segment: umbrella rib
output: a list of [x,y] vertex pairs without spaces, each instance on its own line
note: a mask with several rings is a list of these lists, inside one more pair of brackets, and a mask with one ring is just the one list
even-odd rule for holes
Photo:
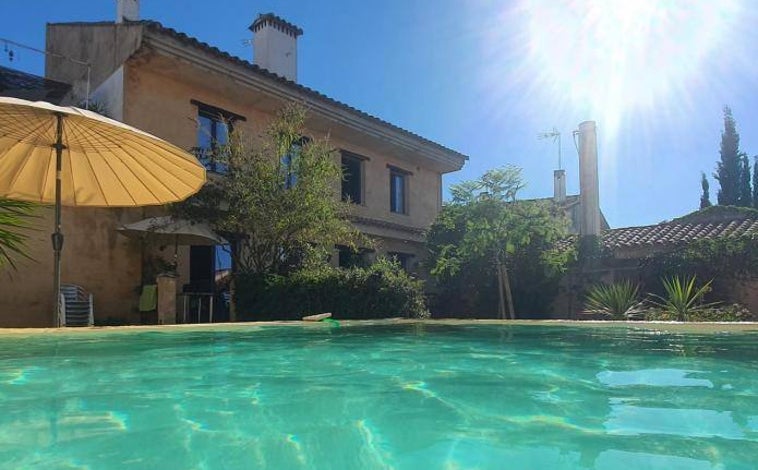
[[[117,128],[121,135],[140,135],[140,139],[119,141],[119,147],[135,150],[147,154],[152,154],[151,162],[176,179],[178,183],[186,187],[192,187],[175,174],[180,173],[192,178],[198,177],[186,167],[194,167],[203,168],[195,161],[186,158],[176,151],[185,152],[181,149],[159,138],[138,129],[136,133],[132,127],[120,122],[116,123],[125,126],[125,129]],[[143,168],[146,173],[154,177],[157,181],[162,183],[148,167],[135,160],[138,165]],[[171,193],[175,199],[179,199],[181,195],[173,190],[171,186],[163,184],[164,189]],[[142,186],[157,200],[161,200],[144,183]],[[181,165],[177,160],[184,160],[187,165]],[[165,155],[170,152],[171,158]],[[151,144],[147,146],[144,142]]]
[[[72,141],[74,135],[78,134],[77,138],[79,143],[80,142],[87,145],[76,145],[83,149],[87,148],[96,153],[102,157],[102,154],[97,149],[93,142],[88,139],[84,132],[77,132],[77,123],[74,119],[67,128],[67,134],[72,136]],[[90,157],[84,150],[81,155],[82,155],[85,160],[92,171],[93,176],[101,196],[105,199],[105,193],[101,184],[95,173],[94,168],[91,162]],[[74,157],[69,147],[69,165],[72,176],[72,186],[74,190],[73,200],[75,205],[77,200],[76,193],[76,186],[74,183]]]
[[[135,178],[138,181],[142,182],[141,178],[132,170],[131,166],[125,163],[123,158],[114,152],[113,154],[113,158],[117,158]],[[137,204],[137,201],[127,186],[119,179],[117,179],[134,204]],[[148,186],[143,183],[142,187],[152,196],[155,201],[160,201],[160,198]],[[149,170],[136,159],[131,159],[137,164],[143,168],[148,174],[152,174]],[[116,174],[108,160],[109,159],[103,158],[104,161],[114,174]],[[128,141],[122,141],[118,147],[120,149],[127,147]],[[96,145],[93,144],[86,136],[85,139],[95,150]],[[169,189],[169,190],[174,196],[178,198],[178,195]],[[131,132],[122,132],[123,135],[129,135]],[[156,153],[151,150],[146,149],[152,153]],[[84,138],[84,133],[81,134]],[[98,154],[102,155],[99,151]]]
[[[42,187],[41,198],[39,199],[44,199],[44,192],[47,185],[49,173],[49,171],[45,171]],[[57,125],[56,121],[57,120],[53,119],[49,121],[49,124],[48,129],[52,128]],[[48,161],[48,168],[50,164]],[[52,141],[51,144],[53,143]]]
[[[13,188],[17,182],[30,160],[29,156],[37,149],[33,146],[29,146],[27,151],[24,157],[21,161],[21,165],[15,173],[10,181],[9,188]],[[46,181],[47,176],[47,172],[45,172],[45,180],[43,180],[43,188]],[[40,196],[42,200],[42,193]]]
[[[124,159],[114,154],[115,158],[118,158],[124,165],[130,173],[134,176],[136,180],[140,182],[143,188],[152,196],[155,201],[160,201],[160,199],[150,187],[143,182],[134,171],[131,166],[124,163]],[[129,195],[129,197],[137,204],[136,200],[128,188],[125,185],[124,188]],[[137,159],[132,159],[135,163],[143,168],[150,173]]]
[[[172,172],[162,166],[158,160],[159,159],[163,161],[171,161],[154,150],[145,145],[141,144],[138,142],[125,142],[123,145],[124,148],[129,148],[135,150],[140,150],[145,153],[149,153],[153,155],[153,159],[150,160],[159,166],[163,170],[172,175]],[[168,185],[163,184],[164,188],[174,196],[178,200],[181,196]],[[144,169],[149,174],[153,176],[156,180],[160,181],[149,169],[139,161],[135,160],[135,163]],[[147,191],[151,193],[156,200],[159,200],[158,196],[146,186],[143,184]],[[182,182],[183,184],[187,184]]]
[[[110,170],[113,175],[119,174],[114,169],[109,161],[100,151],[97,144],[91,140],[86,133],[82,132],[80,138],[88,144],[86,148],[90,149],[99,156]],[[94,178],[97,183],[101,195],[106,205],[110,205],[105,190],[94,172],[94,168],[87,152],[83,152],[84,157],[87,161],[88,165],[93,169]],[[120,178],[116,178],[116,179],[120,185],[128,195],[134,206],[138,203],[134,198]],[[115,155],[114,153],[114,158],[119,158]]]
[[[38,147],[30,144],[30,149],[26,156],[23,160],[21,167],[16,173],[11,181],[10,187],[14,186],[25,169],[31,160],[29,156]],[[46,169],[42,182],[40,196],[40,201],[44,200],[44,189],[47,185],[48,175],[49,173]],[[34,132],[37,132],[47,124],[47,129],[49,129],[55,125],[55,121],[49,121],[45,120],[38,125],[34,130]],[[49,168],[49,159],[47,167]]]
[[[95,176],[95,181],[97,185],[99,192],[105,200],[105,193],[104,189],[101,184],[100,180]],[[87,164],[91,170],[93,175],[96,175],[95,171],[89,156],[85,152],[84,157]],[[69,159],[71,163],[72,179],[73,183],[73,158],[70,157]],[[95,151],[100,155],[100,152]]]
[[[46,120],[42,120],[35,127],[31,132],[26,134],[27,136],[32,135],[40,135],[35,133],[41,128],[45,127],[49,122]],[[18,140],[9,133],[1,133],[0,136],[5,137],[13,138],[14,140]],[[27,116],[23,116],[26,121],[33,121],[36,119],[31,119]],[[36,113],[22,113],[25,114],[32,114],[32,118],[36,118]],[[48,117],[55,115],[48,113],[43,114]],[[11,113],[4,113],[6,116]],[[51,145],[54,142],[50,142]]]
[[[128,142],[127,145],[133,148],[136,146],[146,150],[158,157],[158,159],[153,161],[160,166],[166,172],[175,176],[176,171],[172,171],[172,169],[166,168],[166,164],[174,169],[186,174],[188,176],[195,176],[191,172],[181,165],[177,163],[177,159],[181,159],[186,161],[188,165],[193,166],[200,165],[188,160],[176,152],[172,145],[166,143],[161,141],[155,141],[154,145],[164,152],[170,152],[173,158],[169,158],[165,156],[165,153],[161,153],[156,151],[139,142]],[[178,150],[183,151],[177,147]]]

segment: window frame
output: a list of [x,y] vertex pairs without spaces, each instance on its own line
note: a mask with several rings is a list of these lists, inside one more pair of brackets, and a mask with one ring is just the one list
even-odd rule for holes
[[281,156],[280,161],[281,168],[284,178],[283,182],[285,189],[293,189],[297,184],[297,175],[292,172],[292,165],[293,161],[298,155],[293,155],[293,148],[298,145],[299,149],[299,153],[302,152],[303,148],[313,140],[309,136],[303,135],[293,141],[287,152]]
[[[211,105],[206,104],[196,100],[190,100],[190,103],[197,107],[197,116],[198,132],[201,126],[200,117],[205,118],[211,121],[210,138],[210,143],[211,147],[207,149],[198,145],[194,146],[195,154],[198,159],[209,172],[220,174],[225,174],[227,170],[217,167],[218,163],[214,157],[217,148],[219,124],[225,124],[227,129],[226,136],[227,143],[237,121],[246,121],[245,117]],[[210,157],[204,154],[210,150]]]
[[[389,183],[390,203],[390,212],[395,214],[404,215],[409,215],[409,180],[412,173],[401,168],[392,165],[388,165],[390,179]],[[393,191],[393,186],[394,184],[393,179],[398,176],[402,182],[402,206],[400,211],[396,210],[396,198],[395,191]]]
[[341,183],[341,200],[347,202],[345,190],[345,181],[344,160],[351,160],[358,164],[358,192],[359,200],[354,200],[350,197],[350,202],[353,204],[365,206],[365,162],[370,159],[366,157],[346,150],[340,150],[340,164],[343,171],[343,179]]

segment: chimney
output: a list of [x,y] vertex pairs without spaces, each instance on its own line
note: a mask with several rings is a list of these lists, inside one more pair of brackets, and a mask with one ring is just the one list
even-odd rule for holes
[[117,6],[116,23],[122,23],[126,20],[127,21],[135,21],[139,20],[140,0],[117,0]]
[[254,63],[260,67],[292,81],[297,81],[297,38],[304,33],[302,29],[271,13],[259,15],[250,27],[253,34],[253,41]]
[[554,171],[554,201],[557,203],[562,203],[566,201],[566,189],[565,170],[559,169]]
[[594,121],[586,121],[579,124],[578,138],[580,176],[580,208],[581,212],[580,235],[599,235],[601,231],[601,223],[599,201],[596,125]]

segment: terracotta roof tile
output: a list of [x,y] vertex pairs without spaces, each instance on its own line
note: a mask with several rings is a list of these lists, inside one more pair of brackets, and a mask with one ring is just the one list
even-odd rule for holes
[[[684,218],[649,226],[630,227],[607,230],[602,233],[601,240],[604,247],[611,250],[630,248],[655,247],[685,244],[707,239],[739,238],[748,237],[758,240],[758,214],[734,214],[731,218],[715,217],[711,220],[701,218],[689,222]],[[572,242],[577,236],[567,239],[562,245]]]
[[48,101],[58,105],[71,88],[70,85],[35,75],[0,66],[0,96],[8,96],[21,98],[35,101],[39,100]]

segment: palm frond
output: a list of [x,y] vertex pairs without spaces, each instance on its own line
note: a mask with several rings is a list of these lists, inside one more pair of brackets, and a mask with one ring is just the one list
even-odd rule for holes
[[12,268],[17,268],[13,258],[20,256],[31,259],[26,250],[26,245],[27,235],[23,232],[30,227],[30,219],[37,217],[34,213],[36,205],[29,202],[0,198],[0,266],[7,264]]

